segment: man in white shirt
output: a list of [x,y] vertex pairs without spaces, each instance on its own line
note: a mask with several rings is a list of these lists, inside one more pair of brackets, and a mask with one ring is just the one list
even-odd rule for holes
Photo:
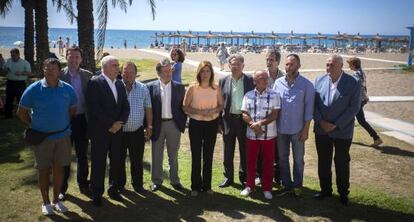
[[170,169],[169,168],[170,184],[177,190],[182,190],[185,188],[181,185],[178,173],[178,151],[180,144],[180,138],[185,129],[186,119],[187,118],[182,108],[185,93],[185,89],[182,84],[172,81],[172,70],[170,60],[166,58],[159,62],[156,67],[159,79],[148,83],[148,89],[150,93],[153,117],[153,132],[151,138],[152,142],[151,149],[152,164],[151,165],[151,176],[153,184],[150,187],[152,191],[158,190],[161,186],[163,182],[163,161],[164,145],[166,142]]
[[104,184],[106,161],[108,154],[110,159],[109,180],[109,184],[108,194],[110,198],[119,201],[123,200],[119,193],[119,188],[118,184],[121,164],[121,150],[122,128],[128,119],[130,108],[124,85],[121,81],[116,78],[119,73],[119,63],[117,58],[113,56],[106,56],[101,60],[102,68],[102,74],[98,76],[94,76],[88,83],[86,95],[86,101],[88,124],[88,130],[91,142],[91,189],[93,196],[93,203],[96,207],[101,205],[101,198],[104,191]]

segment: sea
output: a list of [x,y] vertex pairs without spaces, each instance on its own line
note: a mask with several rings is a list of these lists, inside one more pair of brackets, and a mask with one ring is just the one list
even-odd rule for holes
[[[118,30],[109,29],[106,31],[105,48],[125,48],[124,43],[127,42],[127,48],[148,48],[155,40],[155,34],[165,34],[178,32],[175,30]],[[18,41],[24,42],[24,27],[0,27],[0,48],[11,48],[20,45]],[[222,39],[216,38],[209,40],[209,44],[213,44],[221,42],[225,42],[229,44],[263,44],[267,45],[276,44],[286,44],[290,43],[295,44],[303,44],[304,39],[295,39],[290,42],[286,39],[276,39],[278,40],[266,39],[262,40],[256,39],[252,39],[248,42],[245,40],[239,39],[237,43],[237,39]],[[57,47],[56,42],[61,36],[64,42],[66,41],[66,37],[68,37],[70,41],[70,45],[74,44],[78,45],[77,29],[71,28],[49,28],[49,39],[50,47]],[[328,47],[332,46],[335,42],[334,40],[327,40],[307,39],[306,42],[309,45],[317,45],[321,44]],[[166,37],[162,38],[157,38],[157,41],[166,44],[178,44],[183,40],[178,38],[171,38]],[[208,40],[201,38],[193,38],[190,40],[186,38],[186,42],[190,41],[193,43],[206,44]],[[192,31],[193,36],[196,34],[205,35],[209,33],[206,31]],[[232,32],[232,34],[236,34],[249,35],[253,33],[249,32]],[[361,46],[367,44],[375,44],[371,42],[359,42],[351,44],[360,44]],[[276,33],[283,38],[291,34],[290,33]],[[310,38],[317,35],[316,33],[307,33],[306,36]],[[230,34],[230,32],[214,32],[213,30],[212,34]],[[272,33],[255,33],[253,34],[264,35],[269,35]],[[337,34],[322,34],[328,37],[332,37]],[[180,31],[181,34],[188,34],[190,31]],[[305,33],[294,33],[294,35],[303,36]],[[406,36],[381,36],[384,37],[408,37]],[[363,37],[373,37],[373,35],[360,35]],[[95,45],[97,42],[96,30],[95,32]],[[349,44],[344,42],[341,44]]]

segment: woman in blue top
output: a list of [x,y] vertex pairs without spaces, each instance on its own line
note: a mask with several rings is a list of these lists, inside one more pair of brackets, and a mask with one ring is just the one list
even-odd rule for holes
[[181,77],[182,71],[182,63],[184,62],[185,58],[185,56],[182,50],[178,48],[175,48],[171,50],[170,56],[172,60],[173,62],[174,60],[173,67],[173,73],[172,80],[177,82],[182,83]]

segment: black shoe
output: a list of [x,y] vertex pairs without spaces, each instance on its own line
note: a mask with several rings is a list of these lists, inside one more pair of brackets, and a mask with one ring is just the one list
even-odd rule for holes
[[145,192],[145,189],[141,186],[136,186],[132,188],[134,189],[134,191],[141,194]]
[[80,186],[79,189],[80,193],[86,195],[86,196],[90,196],[92,192],[91,191],[88,186]]
[[118,191],[120,194],[125,192],[126,189],[124,187],[120,187],[119,186]]
[[227,178],[219,185],[220,188],[224,188],[232,185],[233,183],[233,181]]
[[340,199],[341,203],[345,206],[348,206],[349,204],[349,200],[347,195],[340,195]]
[[172,187],[177,190],[181,191],[185,189],[181,183],[176,183],[178,184],[171,184]]
[[314,193],[313,198],[318,200],[322,200],[327,197],[331,197],[332,195],[333,194],[329,193],[320,192],[315,194]]
[[100,197],[96,197],[92,199],[92,201],[93,205],[97,207],[102,206],[102,198]]
[[152,184],[150,187],[151,191],[154,192],[160,189],[161,187],[161,185],[156,184]]
[[121,202],[125,199],[118,193],[116,192],[108,192],[108,195],[111,199]]

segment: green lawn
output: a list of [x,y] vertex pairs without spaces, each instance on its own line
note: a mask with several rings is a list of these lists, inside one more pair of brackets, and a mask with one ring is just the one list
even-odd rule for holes
[[[223,189],[217,187],[222,180],[222,137],[218,136],[214,157],[212,186],[215,194],[211,196],[203,193],[197,197],[190,197],[191,154],[189,150],[188,132],[182,135],[179,161],[180,167],[179,172],[183,185],[188,189],[183,192],[177,192],[169,185],[168,176],[167,154],[164,155],[165,175],[164,187],[155,193],[148,191],[143,195],[134,193],[128,176],[127,191],[124,196],[127,200],[122,203],[110,200],[105,193],[102,207],[98,208],[92,206],[89,199],[78,191],[75,178],[76,170],[76,161],[74,155],[72,161],[72,174],[66,204],[69,208],[70,212],[49,217],[42,216],[40,211],[41,199],[37,184],[37,175],[33,165],[33,153],[22,141],[23,124],[16,119],[6,120],[0,117],[0,190],[2,203],[0,207],[0,221],[194,221],[227,221],[231,220],[254,221],[400,221],[414,221],[413,179],[412,175],[414,151],[414,147],[384,135],[385,146],[375,149],[366,146],[370,141],[368,135],[357,125],[351,152],[352,161],[350,207],[343,207],[339,202],[337,196],[321,201],[312,200],[312,196],[319,188],[315,164],[316,158],[313,134],[306,143],[306,158],[303,198],[296,198],[292,196],[276,197],[271,201],[266,201],[261,192],[254,192],[249,198],[240,197],[241,185]],[[155,68],[156,60],[136,60],[141,75],[140,80],[156,78]],[[144,160],[144,182],[147,190],[150,184],[150,148],[147,142]],[[184,83],[192,82],[194,73],[183,73]],[[0,78],[0,89],[3,84]],[[388,176],[392,182],[387,182]]]

